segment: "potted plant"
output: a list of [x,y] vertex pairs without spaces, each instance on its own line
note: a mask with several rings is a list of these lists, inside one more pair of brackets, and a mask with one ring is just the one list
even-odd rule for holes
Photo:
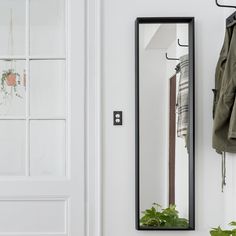
[[179,213],[176,209],[176,205],[171,205],[168,207],[164,209],[158,204],[157,203],[153,203],[151,208],[146,210],[142,212],[143,215],[140,220],[141,226],[158,227],[169,228],[173,227],[180,228],[187,228],[188,226],[188,220],[184,218],[179,218]]
[[[218,228],[212,228],[212,230],[210,232],[211,236],[236,236],[236,228],[234,228],[230,230],[224,230],[220,228],[222,227],[218,226]],[[228,224],[231,226],[235,226],[234,227],[236,226],[236,222],[234,221]]]
[[7,69],[9,70],[5,70],[2,72],[1,81],[0,80],[1,85],[0,90],[6,98],[9,95],[13,95],[13,94],[18,97],[22,97],[18,94],[17,89],[18,84],[19,86],[20,80],[20,74],[14,71],[14,69]]
[[10,71],[9,70],[5,79],[6,80],[6,84],[9,86],[15,86],[16,84],[16,77],[18,75],[11,70]]

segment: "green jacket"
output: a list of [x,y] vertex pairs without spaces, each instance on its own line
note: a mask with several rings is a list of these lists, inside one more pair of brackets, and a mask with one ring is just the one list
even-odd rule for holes
[[213,148],[219,153],[225,152],[229,152],[236,153],[236,101],[235,97],[236,89],[236,25],[226,29],[225,37],[223,45],[217,65],[216,69],[214,94],[213,115],[214,122],[213,129]]

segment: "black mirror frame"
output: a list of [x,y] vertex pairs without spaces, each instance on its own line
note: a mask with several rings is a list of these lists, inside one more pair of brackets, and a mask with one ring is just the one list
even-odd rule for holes
[[[195,55],[194,32],[194,17],[138,17],[135,22],[135,219],[136,230],[181,230],[195,230],[195,145],[195,92],[195,88],[194,84],[195,78]],[[190,144],[189,157],[189,228],[167,228],[145,227],[140,227],[140,176],[139,171],[140,167],[139,162],[139,24],[152,24],[154,23],[184,23],[189,25],[189,77],[190,75],[189,84],[190,97],[189,104],[189,112],[190,136],[189,140]]]

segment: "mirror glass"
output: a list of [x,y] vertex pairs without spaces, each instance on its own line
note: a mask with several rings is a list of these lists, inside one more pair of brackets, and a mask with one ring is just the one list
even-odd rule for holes
[[193,124],[191,117],[193,95],[192,90],[192,67],[191,54],[193,45],[189,38],[190,32],[190,22],[166,22],[143,22],[138,24],[138,50],[138,69],[137,73],[138,85],[138,106],[136,115],[138,116],[138,143],[137,148],[138,158],[138,196],[138,229],[189,229],[193,228],[192,210],[193,210],[193,199],[190,199],[193,177],[189,167],[192,165],[192,142],[193,136],[192,132]]

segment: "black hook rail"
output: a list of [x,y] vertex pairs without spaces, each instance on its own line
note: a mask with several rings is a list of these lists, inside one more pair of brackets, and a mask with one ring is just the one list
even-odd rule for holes
[[235,8],[236,10],[236,6],[229,5],[225,5],[219,4],[217,0],[215,0],[217,6],[221,7],[230,8]]
[[190,46],[186,45],[180,43],[180,39],[176,40],[178,41],[178,45],[182,47],[188,47]]
[[176,58],[172,58],[168,57],[168,55],[169,54],[165,53],[166,59],[169,60],[177,60],[178,61],[180,59]]
[[[236,12],[235,12],[229,16],[226,20],[226,26],[229,27],[230,27],[236,23]],[[228,5],[223,5],[218,3],[218,0],[215,0],[216,5],[219,7],[230,8],[235,8],[236,10],[236,6]]]

